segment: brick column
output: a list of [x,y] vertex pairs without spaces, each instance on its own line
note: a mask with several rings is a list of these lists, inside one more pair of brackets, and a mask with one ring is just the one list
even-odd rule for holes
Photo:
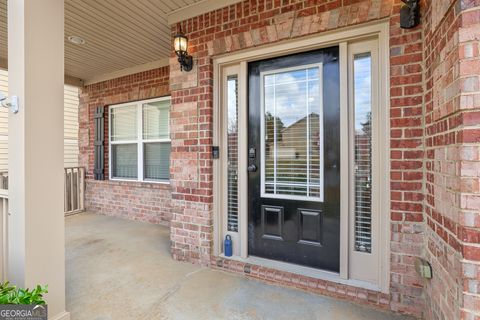
[[191,45],[189,50],[194,56],[194,66],[191,72],[181,72],[176,58],[172,58],[170,62],[170,89],[172,93],[171,126],[171,136],[172,140],[171,161],[172,213],[171,230],[172,254],[175,259],[193,262],[205,265],[209,265],[213,235],[213,196],[212,189],[213,185],[211,149],[212,141],[213,112],[212,87],[213,68],[210,59],[206,59],[206,44],[196,45],[194,41],[190,41]]
[[426,283],[427,319],[478,319],[480,315],[480,245],[480,110],[480,57],[479,53],[480,27],[480,1],[434,1],[429,5],[425,18],[427,22],[425,26],[426,108],[426,221],[425,257],[433,266],[433,279]]

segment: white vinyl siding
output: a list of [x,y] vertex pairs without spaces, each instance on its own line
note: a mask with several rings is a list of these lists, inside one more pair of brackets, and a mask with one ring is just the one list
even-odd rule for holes
[[78,166],[79,147],[78,146],[78,118],[79,96],[79,89],[73,86],[65,85],[64,94],[64,167],[74,167]]
[[[74,167],[78,166],[78,157],[79,153],[78,146],[78,107],[79,103],[78,92],[78,88],[76,87],[66,85],[64,91],[64,167]],[[4,171],[8,171],[8,110],[5,108],[0,108],[0,172]],[[8,71],[0,69],[0,91],[4,93],[8,94]]]

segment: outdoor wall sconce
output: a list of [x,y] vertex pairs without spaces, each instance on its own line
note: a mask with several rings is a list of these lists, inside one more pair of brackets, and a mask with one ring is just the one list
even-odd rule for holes
[[400,10],[400,27],[406,29],[414,28],[419,24],[420,20],[420,9],[418,0],[401,0],[405,3],[403,4]]
[[13,96],[9,98],[7,96],[0,92],[0,104],[2,107],[9,108],[12,113],[17,113],[19,109],[18,97],[17,96]]
[[176,54],[178,58],[178,62],[180,63],[181,71],[191,71],[193,67],[193,60],[192,56],[188,55],[188,38],[182,32],[180,27],[180,32],[174,36],[174,49]]

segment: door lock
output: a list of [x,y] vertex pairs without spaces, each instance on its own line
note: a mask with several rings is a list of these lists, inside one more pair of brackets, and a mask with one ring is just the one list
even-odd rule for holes
[[253,160],[254,159],[256,158],[256,149],[252,147],[249,150],[249,159]]
[[247,169],[248,172],[256,172],[257,170],[257,166],[254,164],[252,164],[248,166]]

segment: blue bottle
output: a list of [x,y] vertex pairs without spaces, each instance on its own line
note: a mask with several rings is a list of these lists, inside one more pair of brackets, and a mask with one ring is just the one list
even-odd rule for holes
[[230,235],[226,235],[226,237],[224,243],[224,255],[227,257],[231,257],[232,255],[232,240]]

